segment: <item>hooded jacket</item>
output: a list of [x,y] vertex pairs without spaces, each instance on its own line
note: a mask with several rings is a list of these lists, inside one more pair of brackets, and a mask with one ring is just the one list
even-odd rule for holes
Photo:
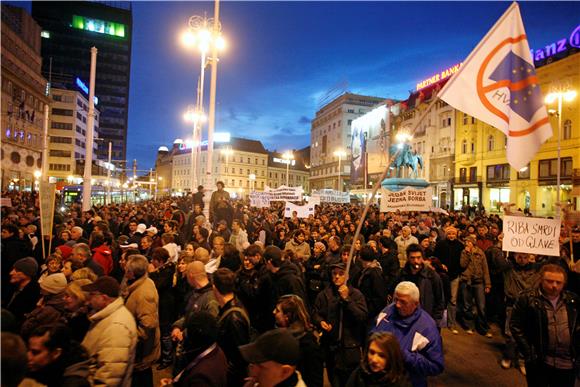
[[[402,350],[405,367],[408,371],[413,387],[420,387],[427,386],[427,377],[437,375],[443,372],[444,368],[444,361],[441,337],[438,331],[436,323],[427,312],[418,306],[414,313],[407,317],[403,317],[399,315],[394,304],[390,304],[379,315],[377,319],[377,324],[372,332],[388,332],[394,335],[398,341]],[[416,343],[423,343],[419,345]]]

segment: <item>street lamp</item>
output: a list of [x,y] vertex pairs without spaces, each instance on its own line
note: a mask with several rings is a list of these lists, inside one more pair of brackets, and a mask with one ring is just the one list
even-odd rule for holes
[[291,162],[291,160],[294,160],[294,157],[292,152],[290,151],[286,151],[282,156],[283,159],[286,160],[286,166],[287,164],[286,171],[286,185],[288,188],[289,184],[289,166]]
[[561,88],[561,89],[551,92],[546,96],[545,100],[546,104],[550,104],[557,100],[558,102],[558,108],[557,112],[558,118],[558,127],[557,160],[557,203],[561,202],[560,201],[560,196],[561,166],[561,141],[562,119],[562,101],[571,102],[575,98],[577,94],[575,90],[565,89]]
[[205,71],[207,58],[207,54],[211,49],[211,56],[212,72],[210,90],[209,124],[208,129],[208,148],[206,174],[206,185],[208,188],[211,184],[212,161],[213,153],[213,134],[215,123],[215,103],[217,68],[217,56],[218,50],[223,50],[226,45],[225,41],[221,35],[221,25],[219,22],[219,0],[215,0],[214,18],[208,18],[195,15],[189,18],[188,25],[188,30],[183,34],[182,39],[183,43],[189,47],[197,47],[201,54],[201,60],[200,64],[201,72],[198,84],[197,105],[197,111],[203,112],[203,98]]
[[226,172],[226,185],[227,183],[227,179],[229,172],[229,156],[233,154],[235,152],[230,148],[232,147],[228,147],[226,148],[221,150],[221,154],[226,156]]
[[342,158],[347,156],[346,152],[343,150],[338,150],[333,153],[335,155],[334,156],[338,157],[338,189],[341,193],[343,190],[342,181],[342,175],[341,162]]

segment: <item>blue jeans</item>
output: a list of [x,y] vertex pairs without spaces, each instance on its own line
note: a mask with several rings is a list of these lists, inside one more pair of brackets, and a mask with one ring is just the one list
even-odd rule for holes
[[457,324],[456,320],[456,316],[458,296],[459,278],[455,278],[454,280],[450,281],[451,298],[447,304],[447,320],[449,328],[456,328]]
[[[485,311],[485,296],[484,285],[483,283],[473,284],[469,284],[465,282],[461,282],[461,290],[463,297],[463,307],[464,321],[468,329],[472,329],[477,328],[478,332],[485,334],[489,329],[486,318]],[[474,319],[473,309],[474,303],[477,310],[477,315]],[[475,319],[475,327],[474,325],[474,321]]]

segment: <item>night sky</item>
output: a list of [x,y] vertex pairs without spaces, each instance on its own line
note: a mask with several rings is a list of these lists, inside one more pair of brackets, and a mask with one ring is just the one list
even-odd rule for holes
[[[511,2],[239,2],[223,1],[220,8],[220,19],[228,47],[220,56],[218,69],[216,131],[228,131],[237,136],[261,140],[268,149],[281,151],[307,146],[309,142],[310,122],[318,109],[321,97],[338,86],[351,92],[388,98],[406,99],[416,83],[463,60],[509,6]],[[180,37],[191,15],[213,16],[213,2],[133,2],[133,44],[129,120],[128,159],[138,158],[139,169],[152,168],[158,146],[170,146],[176,138],[191,138],[191,127],[181,118],[187,106],[194,103],[200,64],[199,52],[183,48]],[[538,48],[569,36],[580,22],[580,2],[520,2],[520,8],[531,48]],[[208,108],[210,69],[206,73],[206,112]]]

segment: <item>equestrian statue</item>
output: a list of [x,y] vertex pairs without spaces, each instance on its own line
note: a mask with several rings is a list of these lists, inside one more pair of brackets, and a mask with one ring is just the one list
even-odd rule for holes
[[[423,169],[424,165],[422,156],[413,151],[408,143],[400,143],[398,144],[394,144],[390,146],[389,151],[391,156],[397,154],[391,165],[389,172],[389,177],[398,177],[401,168],[411,168],[412,172],[410,178],[417,178],[419,169]],[[394,170],[394,176],[392,175]]]

